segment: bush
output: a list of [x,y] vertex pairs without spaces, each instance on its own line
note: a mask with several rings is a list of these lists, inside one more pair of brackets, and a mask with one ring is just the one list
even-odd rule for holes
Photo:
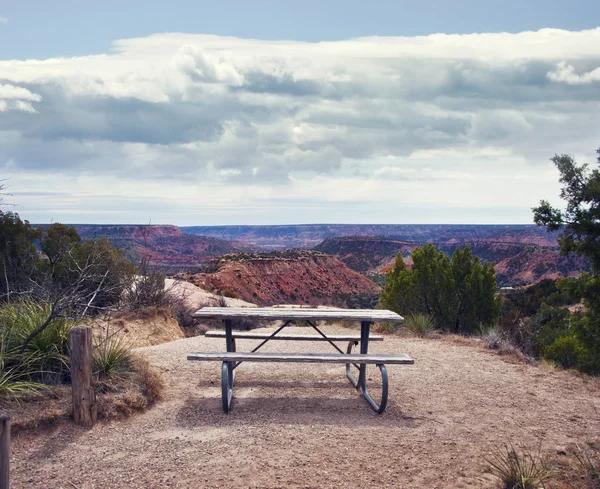
[[139,276],[133,281],[131,286],[124,294],[123,299],[124,305],[126,310],[135,311],[148,307],[162,307],[171,305],[172,299],[165,287],[165,275],[161,273],[151,273],[153,274]]
[[486,459],[489,472],[499,478],[503,484],[503,489],[538,489],[543,482],[551,475],[552,469],[548,461],[540,456],[535,456],[529,453],[525,453],[519,454],[511,444],[501,449],[497,449],[492,459]]
[[517,314],[501,318],[498,324],[497,331],[504,341],[508,343],[528,356],[535,356],[535,348],[536,336],[531,318],[525,318],[521,317]]
[[511,290],[503,294],[504,299],[503,304],[503,314],[505,315],[511,312],[516,312],[528,317],[537,314],[544,304],[550,306],[559,307],[575,303],[581,300],[580,294],[571,293],[572,285],[575,279],[569,278],[561,279],[544,279],[527,287]]
[[585,350],[577,338],[573,336],[564,336],[557,339],[548,347],[544,351],[543,355],[545,359],[552,361],[564,368],[567,369],[575,368],[580,365],[585,355]]
[[600,374],[600,310],[594,310],[594,312],[589,312],[582,317],[574,321],[573,328],[573,334],[579,341],[583,348],[582,356],[577,368],[583,372],[594,375]]
[[571,316],[568,309],[564,308],[554,308],[543,305],[537,314],[531,318],[531,324],[532,334],[534,335],[533,342],[531,346],[532,352],[535,356],[540,356],[544,350],[554,343],[558,339],[569,334],[571,323]]
[[98,379],[96,386],[97,390],[103,394],[97,397],[98,413],[99,419],[114,419],[126,416],[130,416],[136,412],[144,411],[162,397],[163,384],[159,375],[153,370],[145,359],[131,355],[128,371],[124,372],[117,378]]
[[17,375],[23,380],[27,379],[33,382],[56,384],[65,380],[69,376],[68,357],[69,333],[76,323],[64,317],[54,317],[43,331],[32,339],[24,349],[23,346],[28,336],[47,320],[51,314],[51,306],[47,304],[38,304],[31,301],[25,301],[20,303],[3,305],[0,309],[0,333],[2,337],[2,345],[4,368],[13,372],[12,376]]

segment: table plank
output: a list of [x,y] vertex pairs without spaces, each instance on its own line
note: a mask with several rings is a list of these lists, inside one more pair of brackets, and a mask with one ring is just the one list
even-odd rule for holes
[[235,352],[195,352],[188,355],[187,360],[210,361],[238,361],[267,362],[289,362],[312,363],[340,363],[377,364],[414,364],[414,360],[409,356],[405,354],[334,354],[312,353],[291,353]]
[[[270,334],[260,333],[251,333],[234,331],[232,335],[236,339],[261,339],[282,340],[305,341],[338,341],[342,342],[357,341],[361,339],[359,335],[327,335],[327,338],[313,334],[309,335],[287,334],[278,334],[272,338]],[[203,336],[210,338],[225,338],[227,334],[223,331],[207,331]],[[380,335],[369,335],[369,341],[383,341],[384,337]]]
[[216,307],[205,307],[192,314],[196,318],[231,319],[249,319],[272,320],[315,320],[313,321],[324,320],[358,321],[379,322],[401,322],[405,319],[396,313],[388,310],[356,309],[340,309],[300,308],[281,308],[277,307],[259,308],[238,308]]

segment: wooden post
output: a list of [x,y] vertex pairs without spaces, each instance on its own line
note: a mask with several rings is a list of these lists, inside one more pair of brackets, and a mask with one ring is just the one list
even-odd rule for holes
[[72,388],[72,395],[73,417],[75,424],[90,427],[97,421],[97,409],[95,393],[94,389],[91,384],[92,380],[92,329],[88,327],[75,327],[70,332],[70,353]]
[[10,451],[10,442],[11,420],[9,416],[4,415],[0,415],[0,489],[9,489]]

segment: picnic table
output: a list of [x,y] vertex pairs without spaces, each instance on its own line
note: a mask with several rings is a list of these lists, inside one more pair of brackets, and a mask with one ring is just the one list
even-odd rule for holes
[[[195,352],[188,355],[188,360],[201,361],[222,361],[222,406],[225,414],[231,410],[235,377],[235,369],[243,362],[251,361],[262,362],[346,363],[346,375],[354,387],[358,389],[376,413],[383,413],[387,405],[388,391],[388,377],[385,364],[414,364],[413,359],[405,354],[368,354],[369,341],[383,341],[383,337],[370,335],[371,325],[376,322],[403,322],[403,317],[389,310],[316,308],[288,307],[243,308],[205,307],[196,312],[192,317],[210,319],[223,319],[226,331],[207,331],[205,337],[225,338],[226,352]],[[338,353],[329,354],[319,353],[267,353],[257,351],[264,345],[271,340],[304,341],[328,341]],[[361,325],[360,335],[327,335],[317,326],[317,321],[360,321]],[[272,334],[233,331],[234,322],[246,319],[269,321],[284,321]],[[376,403],[368,392],[366,384],[366,368],[367,364],[375,364],[380,370],[382,377],[382,393],[380,402]],[[279,334],[285,327],[301,320],[313,328],[318,334],[304,335],[291,335]],[[252,339],[262,340],[251,352],[238,352],[236,348],[236,339]],[[348,342],[348,349],[344,352],[335,342]],[[352,347],[360,344],[360,354],[352,353]],[[351,369],[353,365],[358,371],[358,380],[353,376]]]

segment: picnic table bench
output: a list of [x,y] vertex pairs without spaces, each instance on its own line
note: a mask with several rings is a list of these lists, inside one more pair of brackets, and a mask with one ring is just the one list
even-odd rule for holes
[[[195,352],[188,355],[188,360],[222,362],[222,410],[227,413],[231,410],[235,377],[235,369],[243,362],[251,361],[260,362],[346,363],[346,374],[353,386],[360,390],[362,395],[376,413],[382,413],[386,409],[388,394],[388,377],[385,364],[414,364],[413,359],[404,354],[368,354],[368,341],[383,341],[383,336],[370,336],[370,327],[376,321],[402,322],[403,318],[396,313],[386,310],[362,310],[279,307],[269,308],[232,308],[206,307],[197,311],[193,316],[199,318],[223,319],[225,324],[225,331],[208,331],[205,336],[215,338],[225,338],[227,352]],[[327,341],[339,352],[334,354],[318,353],[266,353],[257,351],[270,340],[307,341]],[[234,320],[253,319],[273,321],[283,321],[282,325],[271,334],[233,331]],[[361,335],[327,335],[317,326],[316,321],[361,321]],[[381,400],[378,405],[370,395],[366,386],[366,364],[377,364],[382,376],[382,391]],[[318,335],[289,335],[279,334],[285,327],[297,321],[304,321],[317,331]],[[237,352],[235,339],[252,339],[262,340],[251,352]],[[348,347],[345,353],[335,342],[348,342]],[[351,372],[352,364],[359,370],[358,381]],[[360,354],[352,353],[352,346],[360,343]]]

